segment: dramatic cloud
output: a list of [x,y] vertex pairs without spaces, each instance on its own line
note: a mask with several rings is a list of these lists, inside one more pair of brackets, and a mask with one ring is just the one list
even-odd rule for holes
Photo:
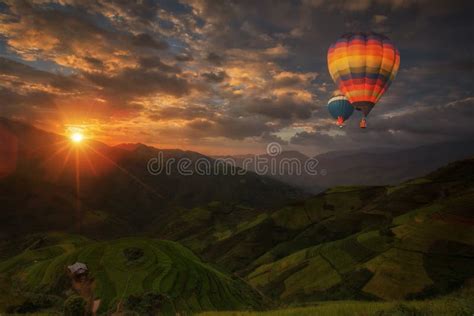
[[[138,141],[160,146],[183,147],[215,153],[222,149],[239,152],[264,150],[267,142],[274,141],[311,153],[352,148],[389,146],[400,147],[474,137],[472,80],[473,72],[472,13],[474,6],[470,1],[415,0],[369,0],[233,1],[192,0],[154,1],[9,0],[0,5],[0,115],[27,120],[62,133],[61,127],[77,124],[87,125],[97,137],[112,143]],[[357,128],[360,113],[355,113],[344,129],[337,129],[327,112],[326,103],[335,88],[327,70],[326,56],[328,46],[343,33],[360,30],[372,30],[385,33],[395,42],[401,52],[401,68],[396,80],[371,113],[367,131]]]
[[258,98],[251,100],[246,109],[249,112],[255,114],[261,114],[273,118],[286,120],[293,119],[307,119],[311,117],[311,113],[314,106],[310,99],[306,100],[291,92],[272,98]]
[[157,49],[167,49],[169,46],[167,42],[159,40],[154,39],[151,35],[145,33],[141,33],[134,36],[133,35],[132,41],[133,45],[147,47]]
[[101,74],[87,74],[86,78],[101,88],[98,95],[107,100],[111,100],[115,106],[124,106],[129,105],[139,98],[143,98],[155,94],[162,94],[179,97],[189,93],[190,87],[187,81],[172,75],[168,75],[158,71],[152,70],[147,70],[140,68],[127,68],[120,73],[114,76],[109,76]]
[[206,60],[213,64],[220,66],[223,63],[224,59],[223,57],[213,52],[212,52],[207,55]]
[[343,131],[336,131],[328,125],[313,126],[312,131],[305,131],[298,133],[290,140],[294,145],[315,146],[328,149],[334,146],[343,146],[349,149],[364,147],[389,146],[401,147],[406,146],[414,146],[421,143],[427,143],[458,140],[474,139],[474,130],[469,123],[474,115],[474,96],[460,100],[441,105],[424,106],[414,109],[409,109],[403,112],[395,114],[387,114],[370,121],[370,128],[366,130],[361,130],[354,126],[347,126]]
[[217,72],[207,72],[202,74],[202,75],[206,80],[210,82],[219,83],[223,81],[227,76],[226,72],[224,71],[219,71]]

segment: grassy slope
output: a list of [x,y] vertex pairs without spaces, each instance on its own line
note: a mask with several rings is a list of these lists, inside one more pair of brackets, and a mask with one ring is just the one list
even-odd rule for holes
[[[474,159],[453,164],[426,177],[407,182],[394,187],[352,187],[336,188],[300,203],[294,204],[274,212],[256,212],[252,209],[238,205],[224,206],[216,202],[190,211],[183,209],[169,224],[169,238],[177,239],[227,270],[240,272],[253,285],[278,301],[295,302],[311,302],[324,300],[387,299],[424,298],[450,293],[474,276],[473,248],[474,244],[472,207],[474,199]],[[67,241],[23,253],[0,264],[0,284],[5,284],[5,278],[11,276],[28,290],[40,290],[37,285],[54,283],[49,278],[68,260],[73,261],[80,257],[98,271],[96,277],[98,284],[96,291],[108,306],[112,306],[128,279],[128,271],[115,266],[124,264],[115,258],[122,247],[119,241],[72,245]],[[196,286],[182,286],[189,270],[188,265],[197,263],[189,258],[184,265],[171,264],[171,271],[158,266],[166,261],[156,253],[163,253],[163,246],[143,245],[143,239],[125,239],[146,248],[147,259],[136,272],[138,282],[130,286],[127,295],[151,289],[167,293],[173,297],[177,305],[192,310],[242,308],[248,306],[258,306],[258,295],[243,283],[231,279],[229,289],[241,289],[234,292],[201,278],[203,274],[216,275],[218,285],[222,280],[213,268],[205,264],[205,273],[198,272],[197,284],[204,284],[204,299],[193,297]],[[176,263],[183,259],[178,250],[166,255]],[[158,265],[152,272],[149,263],[155,255]],[[219,298],[216,293],[229,293],[231,298]],[[178,293],[191,293],[189,297],[179,297]]]
[[[276,299],[290,302],[335,299],[374,299],[397,300],[407,298],[421,298],[448,293],[474,277],[474,242],[472,205],[474,205],[473,174],[474,163],[471,161],[454,164],[425,178],[407,182],[397,187],[388,188],[384,194],[364,206],[358,214],[381,214],[391,219],[390,224],[372,229],[366,228],[339,240],[322,243],[296,251],[297,247],[277,246],[257,259],[251,266],[256,268],[246,276],[250,283]],[[285,222],[293,226],[296,219]],[[347,200],[341,203],[347,208]],[[299,245],[293,241],[291,245]]]
[[[474,203],[473,189],[474,159],[452,164],[424,178],[415,179],[394,187],[337,187],[300,203],[294,204],[274,212],[267,212],[238,223],[218,222],[205,208],[200,210],[198,218],[177,221],[183,223],[199,222],[205,229],[178,239],[208,259],[247,278],[252,284],[278,300],[296,301],[310,301],[316,299],[394,299],[427,297],[448,292],[457,287],[472,274],[472,270],[465,268],[473,264],[472,249],[473,245],[472,214],[468,206]],[[453,269],[458,272],[449,273]]]
[[[214,226],[213,240],[209,241],[208,233],[201,244],[202,250],[195,246],[195,250],[201,252],[205,258],[218,263],[239,274],[244,275],[259,265],[277,260],[301,249],[317,244],[346,237],[366,228],[376,227],[391,222],[384,214],[359,212],[360,208],[368,203],[373,196],[377,196],[385,189],[381,188],[358,188],[350,192],[327,192],[302,202],[293,204],[274,212],[268,212],[244,223],[234,226],[228,225],[217,232],[218,226]],[[194,245],[201,239],[193,238]],[[181,240],[186,244],[187,240]]]
[[[152,291],[166,294],[170,297],[177,310],[190,311],[257,308],[263,305],[261,297],[244,282],[229,276],[202,262],[189,250],[174,242],[142,238],[129,238],[103,242],[86,241],[76,237],[53,234],[46,239],[54,241],[45,246],[34,246],[18,255],[0,263],[1,285],[14,288],[9,292],[12,297],[19,293],[49,293],[64,297],[64,292],[68,287],[64,280],[66,266],[77,261],[86,263],[95,279],[95,297],[102,300],[100,311],[104,312],[111,309],[121,297]],[[144,251],[144,257],[137,263],[130,265],[123,254],[123,249],[136,246]],[[171,305],[164,308],[170,309]]]
[[456,296],[448,296],[433,300],[415,301],[374,302],[352,301],[337,301],[319,302],[313,306],[286,308],[263,312],[205,312],[198,315],[203,316],[299,316],[329,315],[336,316],[391,316],[414,315],[423,315],[427,316],[436,315],[454,316],[465,315],[471,315],[474,308],[474,304],[472,300],[474,293],[468,291]]

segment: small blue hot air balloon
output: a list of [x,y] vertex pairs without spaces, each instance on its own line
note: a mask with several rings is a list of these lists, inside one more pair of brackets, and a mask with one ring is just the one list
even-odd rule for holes
[[337,125],[342,128],[344,121],[350,118],[354,110],[354,108],[349,101],[348,98],[341,94],[337,94],[331,98],[328,102],[328,110],[332,117],[337,120]]

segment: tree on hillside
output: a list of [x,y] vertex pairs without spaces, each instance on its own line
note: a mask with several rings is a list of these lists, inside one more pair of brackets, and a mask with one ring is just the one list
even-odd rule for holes
[[155,315],[159,311],[162,306],[164,302],[165,298],[161,293],[148,292],[141,295],[131,295],[126,299],[125,304],[126,309],[132,311],[138,312],[141,315]]
[[82,316],[86,315],[86,302],[82,297],[77,295],[72,295],[74,296],[71,296],[65,301],[64,306],[64,315],[69,316]]

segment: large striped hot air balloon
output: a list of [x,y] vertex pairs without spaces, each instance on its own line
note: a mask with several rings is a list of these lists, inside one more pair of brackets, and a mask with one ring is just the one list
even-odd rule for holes
[[396,75],[400,64],[400,56],[397,49],[389,38],[383,35],[375,33],[348,33],[339,38],[336,42],[331,45],[328,51],[328,68],[331,76],[338,87],[344,94],[355,108],[361,111],[367,116],[374,106],[385,92]]
[[337,124],[339,127],[343,127],[343,123],[353,114],[354,108],[346,97],[342,94],[336,92],[332,98],[328,102],[328,110],[332,117],[337,120]]

